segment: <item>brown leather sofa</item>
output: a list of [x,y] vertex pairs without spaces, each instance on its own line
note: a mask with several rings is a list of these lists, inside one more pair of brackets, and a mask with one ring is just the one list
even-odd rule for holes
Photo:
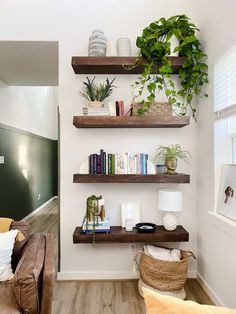
[[21,221],[11,223],[11,229],[17,229],[22,231],[26,238],[24,241],[16,242],[14,247],[12,259],[12,267],[14,271],[14,278],[6,282],[0,282],[0,314],[13,314],[17,313],[32,314],[51,314],[53,289],[55,278],[53,243],[53,236],[50,234],[41,234],[29,235],[30,231],[30,225],[26,222]]

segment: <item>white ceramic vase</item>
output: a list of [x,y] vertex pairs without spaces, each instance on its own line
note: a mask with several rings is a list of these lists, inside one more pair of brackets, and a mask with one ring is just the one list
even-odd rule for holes
[[121,35],[119,39],[117,39],[117,50],[118,56],[131,56],[131,42],[129,38],[125,35]]
[[170,39],[170,45],[171,43],[170,51],[171,49],[170,56],[179,56],[179,53],[178,52],[174,52],[174,50],[178,45],[179,47],[179,42],[176,36],[174,34]]
[[105,56],[106,54],[106,49],[107,41],[105,36],[102,30],[96,29],[94,30],[93,30],[92,34],[89,38],[88,53],[89,56]]

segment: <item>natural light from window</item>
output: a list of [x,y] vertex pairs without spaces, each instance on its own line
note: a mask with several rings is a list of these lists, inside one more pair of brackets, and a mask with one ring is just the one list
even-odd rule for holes
[[[236,209],[231,208],[235,201],[236,195],[236,178],[231,177],[235,171],[236,163],[236,45],[233,45],[228,51],[218,59],[214,66],[214,100],[215,122],[214,128],[215,166],[215,196],[216,212],[233,220],[235,220],[236,215]],[[230,194],[230,197],[226,198],[229,188],[233,188],[233,193]]]

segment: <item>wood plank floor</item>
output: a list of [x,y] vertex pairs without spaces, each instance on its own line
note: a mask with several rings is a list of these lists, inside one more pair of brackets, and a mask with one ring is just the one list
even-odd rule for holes
[[[57,281],[55,287],[53,299],[53,314],[146,314],[144,302],[138,291],[137,280],[128,280],[126,281],[60,281],[62,282]],[[58,251],[58,220],[59,222],[57,200],[54,200],[37,214],[30,218],[28,221],[31,225],[31,233],[42,232],[50,232],[54,234],[55,258],[55,265],[57,265]],[[213,304],[196,279],[188,279],[185,286],[186,295],[188,300],[192,300],[202,304]]]

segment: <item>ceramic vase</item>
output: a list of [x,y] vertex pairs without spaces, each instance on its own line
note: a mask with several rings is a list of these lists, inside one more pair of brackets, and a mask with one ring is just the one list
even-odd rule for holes
[[179,56],[179,53],[178,52],[174,52],[174,50],[178,45],[179,47],[179,42],[176,36],[174,34],[170,39],[169,41],[171,46],[170,47],[170,56]]
[[106,49],[107,41],[105,36],[102,30],[96,29],[92,31],[92,35],[89,37],[88,54],[90,56],[105,56],[106,54]]
[[121,35],[119,39],[117,41],[117,50],[118,56],[131,56],[131,42],[129,38],[125,35]]
[[176,174],[176,171],[175,171],[177,167],[177,159],[175,158],[166,158],[165,163],[167,169],[167,173],[170,174]]

